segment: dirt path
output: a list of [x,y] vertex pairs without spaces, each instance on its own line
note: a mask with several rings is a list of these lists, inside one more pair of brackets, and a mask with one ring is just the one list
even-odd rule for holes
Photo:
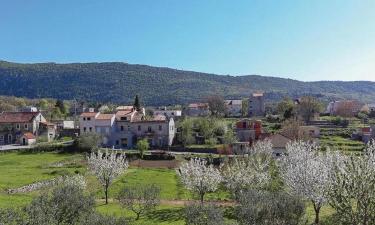
[[[198,203],[201,201],[195,200],[160,200],[160,204],[162,205],[179,206],[184,206],[187,204]],[[236,202],[232,201],[205,201],[206,204],[212,204],[220,206],[234,206]],[[99,199],[96,201],[100,202],[104,202],[106,200],[104,199]],[[114,202],[114,199],[108,199],[109,202]]]

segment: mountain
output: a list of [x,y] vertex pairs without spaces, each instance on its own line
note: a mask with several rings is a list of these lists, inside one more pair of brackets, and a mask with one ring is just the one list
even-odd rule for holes
[[129,103],[133,101],[135,95],[139,94],[146,105],[157,105],[180,104],[201,100],[212,94],[218,94],[228,98],[244,98],[254,91],[266,91],[266,98],[270,100],[277,100],[285,96],[296,97],[304,95],[313,95],[324,100],[341,99],[356,99],[366,102],[375,102],[375,82],[361,81],[350,82],[336,81],[302,82],[296,80],[255,75],[238,76],[220,75],[156,67],[115,62],[101,63],[75,63],[67,64],[45,63],[25,64],[0,61],[0,95],[8,95],[32,98],[43,98],[48,97],[60,99],[74,99],[100,102]]

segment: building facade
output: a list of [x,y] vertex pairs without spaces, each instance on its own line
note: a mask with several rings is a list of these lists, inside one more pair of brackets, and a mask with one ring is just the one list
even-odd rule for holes
[[42,135],[44,130],[41,127],[41,123],[47,122],[46,120],[40,112],[4,112],[0,114],[0,145],[16,144],[20,144],[21,140],[19,139],[26,133],[30,133],[35,136]]
[[242,100],[225,100],[224,103],[225,103],[226,111],[227,116],[232,117],[241,117],[242,115]]
[[108,147],[120,149],[124,149],[135,148],[138,140],[143,139],[147,139],[151,148],[163,148],[171,145],[175,136],[175,126],[173,118],[169,118],[163,115],[155,115],[151,117],[144,116],[144,110],[138,111],[124,107],[119,109],[115,114],[87,113],[83,113],[80,118],[80,124],[81,134],[90,133],[94,133],[99,134],[102,138],[102,145]]
[[251,117],[264,116],[265,112],[265,103],[264,94],[262,93],[254,93],[249,97],[248,104],[248,116]]

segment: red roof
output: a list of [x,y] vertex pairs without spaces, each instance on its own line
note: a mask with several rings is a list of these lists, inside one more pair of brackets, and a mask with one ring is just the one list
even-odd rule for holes
[[0,114],[0,123],[19,123],[32,122],[32,121],[36,116],[40,114],[40,112],[4,112]]
[[79,116],[84,117],[95,117],[97,113],[98,115],[98,112],[84,112]]
[[23,134],[23,137],[26,137],[28,139],[36,139],[35,134],[34,136],[31,132],[27,132]]
[[95,118],[98,120],[111,120],[114,116],[114,114],[100,114]]

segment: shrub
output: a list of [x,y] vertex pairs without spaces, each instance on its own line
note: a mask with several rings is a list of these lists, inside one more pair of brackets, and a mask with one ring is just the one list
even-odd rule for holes
[[239,200],[239,204],[236,208],[236,212],[239,223],[245,225],[266,225],[270,224],[285,225],[296,225],[300,223],[305,211],[305,207],[303,202],[299,199],[295,197],[289,195],[283,192],[268,192],[262,191],[250,190],[241,194]]
[[222,225],[224,224],[224,220],[222,210],[218,207],[214,205],[192,204],[185,206],[184,214],[186,225]]

